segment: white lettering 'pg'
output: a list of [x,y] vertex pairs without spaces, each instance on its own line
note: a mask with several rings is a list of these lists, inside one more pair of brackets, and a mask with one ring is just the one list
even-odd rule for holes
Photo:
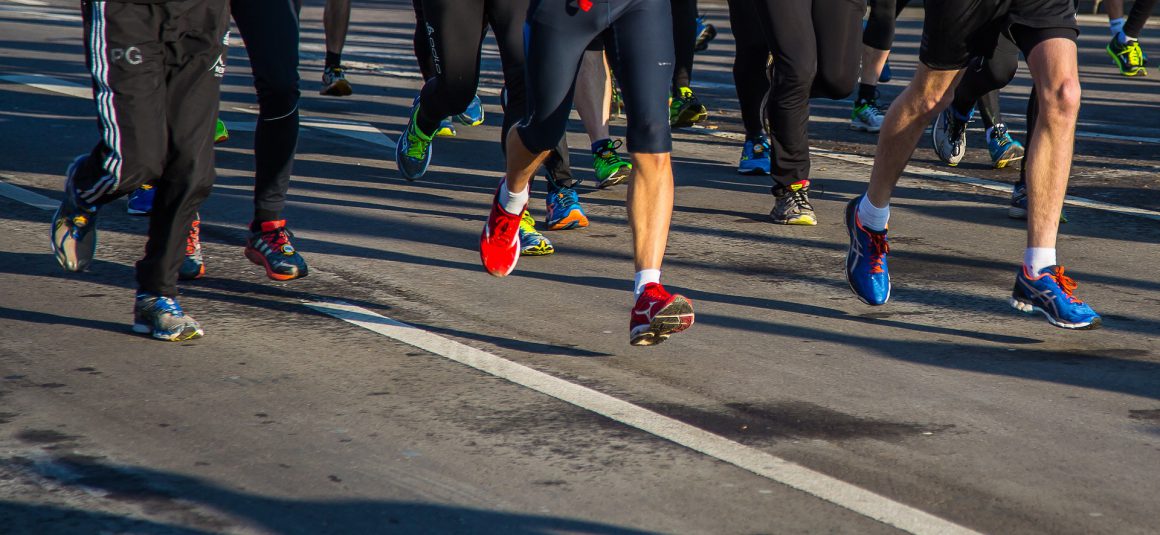
[[119,61],[123,59],[131,65],[140,65],[143,61],[143,55],[140,49],[134,46],[131,46],[127,48],[117,48],[111,49],[109,53],[113,62]]

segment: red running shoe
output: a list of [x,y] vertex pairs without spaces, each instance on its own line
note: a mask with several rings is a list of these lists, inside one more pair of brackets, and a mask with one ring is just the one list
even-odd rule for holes
[[688,329],[694,322],[694,314],[692,302],[680,294],[669,294],[660,283],[650,283],[645,286],[632,311],[630,323],[630,344],[638,346],[649,346],[658,344],[666,340],[670,335]]
[[[520,256],[520,249],[519,228],[523,209],[514,214],[506,212],[499,203],[499,190],[498,188],[493,202],[491,211],[482,233],[480,243],[480,256],[485,269],[492,275],[498,277],[506,276],[512,272]],[[506,181],[501,181],[499,188],[506,188]]]

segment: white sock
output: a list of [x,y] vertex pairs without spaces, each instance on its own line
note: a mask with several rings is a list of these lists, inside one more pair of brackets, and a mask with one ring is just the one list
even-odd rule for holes
[[1056,248],[1030,247],[1025,249],[1023,264],[1032,275],[1036,275],[1043,269],[1057,264]]
[[659,283],[661,272],[659,269],[647,269],[636,272],[634,280],[634,297],[638,298],[646,285],[650,283]]
[[869,200],[868,195],[864,195],[861,200],[857,208],[857,215],[863,227],[876,231],[884,231],[887,227],[890,212],[889,203],[884,207],[880,208],[873,205]]
[[529,201],[530,195],[530,185],[525,187],[520,193],[511,193],[505,181],[499,190],[499,203],[504,210],[510,214],[521,215]]
[[1127,20],[1125,16],[1117,19],[1109,19],[1109,29],[1112,36],[1115,37],[1122,33]]

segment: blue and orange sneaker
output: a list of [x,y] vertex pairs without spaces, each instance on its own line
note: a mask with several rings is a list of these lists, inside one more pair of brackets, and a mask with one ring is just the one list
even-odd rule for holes
[[577,228],[584,228],[588,226],[589,222],[580,203],[575,189],[562,187],[550,193],[547,199],[547,215],[545,223],[549,230],[567,230]]
[[851,200],[846,206],[845,221],[850,239],[850,245],[846,261],[846,276],[850,287],[857,297],[865,303],[871,305],[884,305],[890,297],[891,289],[887,260],[889,249],[887,231],[875,231],[862,226],[857,214],[857,208],[864,194]]
[[1068,329],[1098,329],[1101,325],[1102,319],[1092,308],[1073,294],[1078,284],[1064,273],[1064,266],[1052,265],[1041,270],[1035,275],[1030,274],[1025,265],[1020,271],[1016,279],[1010,303],[1015,308],[1026,313],[1041,312],[1053,326]]

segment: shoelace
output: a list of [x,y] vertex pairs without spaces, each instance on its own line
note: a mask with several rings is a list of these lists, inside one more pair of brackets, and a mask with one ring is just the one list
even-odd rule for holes
[[418,159],[425,159],[429,142],[418,135],[416,125],[407,132],[407,146],[406,155],[411,158]]
[[1142,66],[1144,62],[1142,49],[1139,45],[1137,41],[1129,41],[1121,53],[1127,55],[1129,65],[1135,67]]
[[884,272],[883,264],[886,255],[889,251],[889,247],[888,240],[885,234],[875,233],[869,233],[870,237],[870,252],[869,259],[871,268],[870,272],[874,274],[879,274]]
[[1063,274],[1065,270],[1063,266],[1058,266],[1052,271],[1050,275],[1055,282],[1060,286],[1071,303],[1076,304],[1081,303],[1081,300],[1076,297],[1073,292],[1077,289],[1078,285],[1075,280]]
[[264,232],[259,235],[259,239],[265,243],[274,251],[281,252],[284,245],[290,244],[290,238],[294,235],[287,228],[283,227],[268,232]]
[[192,224],[191,231],[187,237],[186,249],[185,256],[191,256],[197,253],[199,246],[200,222],[195,220]]
[[615,165],[625,162],[616,151],[624,144],[620,139],[608,143],[599,153],[599,157],[607,164],[611,165]]
[[807,195],[807,188],[802,188],[796,190],[790,189],[790,197],[798,209],[804,208],[812,211],[813,209]]

